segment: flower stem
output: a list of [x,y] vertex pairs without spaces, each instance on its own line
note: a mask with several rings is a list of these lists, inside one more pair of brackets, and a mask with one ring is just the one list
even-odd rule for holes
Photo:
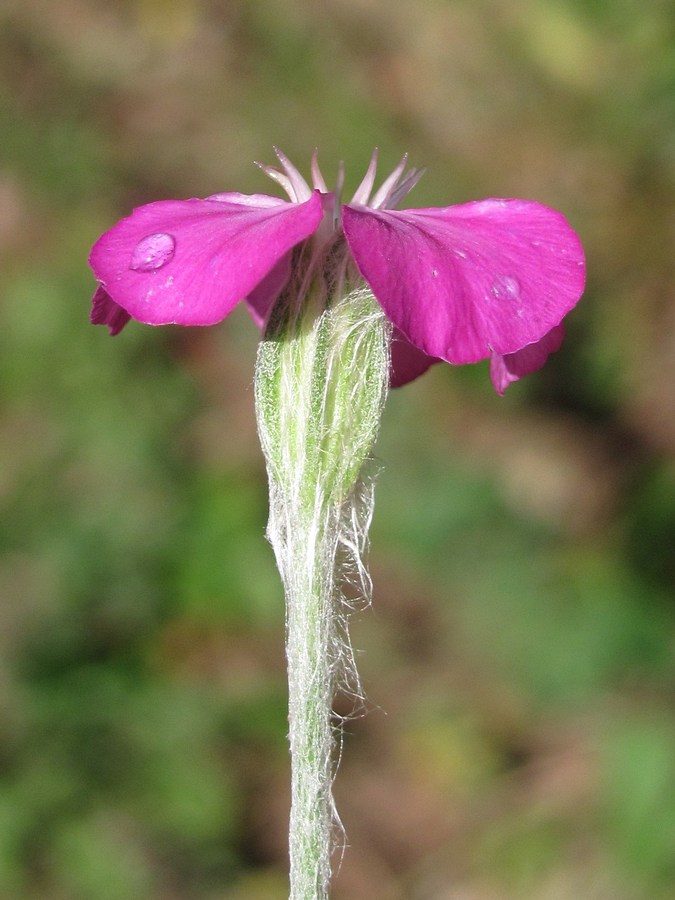
[[372,492],[362,480],[362,470],[375,442],[388,383],[389,326],[370,292],[360,289],[332,298],[321,275],[290,304],[287,296],[279,300],[258,353],[255,388],[258,429],[267,464],[270,494],[269,536],[285,588],[292,790],[289,835],[291,900],[321,900],[328,897],[333,830],[338,821],[332,800],[333,750],[332,700],[337,686],[358,684],[346,628],[347,604],[341,591],[346,582],[357,581],[368,595],[369,581],[362,559],[372,510]]
[[309,530],[295,529],[295,548],[298,568],[302,573],[287,596],[287,639],[286,643],[289,691],[289,737],[291,757],[291,807],[289,831],[291,898],[301,900],[327,897],[330,874],[331,835],[334,815],[331,791],[332,767],[331,700],[335,689],[332,650],[334,640],[330,633],[332,596],[323,571],[326,555],[321,536],[314,545],[314,565],[308,552],[315,538],[311,524]]

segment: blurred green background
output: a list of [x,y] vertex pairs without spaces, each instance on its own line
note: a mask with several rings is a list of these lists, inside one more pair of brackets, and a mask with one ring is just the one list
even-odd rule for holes
[[0,0],[0,900],[275,900],[286,896],[287,757],[282,595],[265,535],[266,484],[253,421],[252,375],[257,335],[244,310],[211,330],[151,329],[133,323],[115,340],[87,323],[93,280],[85,261],[92,241],[133,206],[157,198],[274,190],[251,161],[270,161],[276,143],[306,172],[315,145],[327,176],[345,159],[348,189],[355,187],[376,144],[385,175],[405,150],[428,171],[408,205],[444,205],[489,196],[532,197],[562,210],[585,241],[590,272],[586,298],[569,320],[568,340],[543,371],[496,397],[484,367],[439,367],[389,398],[377,453],[381,466],[370,556],[376,597],[352,624],[369,711],[348,724],[335,789],[349,844],[334,881],[337,900],[663,900],[675,896],[675,102],[675,27],[670,0],[150,0]]

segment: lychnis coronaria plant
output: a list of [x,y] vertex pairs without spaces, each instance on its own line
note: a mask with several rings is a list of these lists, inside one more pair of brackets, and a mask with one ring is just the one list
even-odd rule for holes
[[374,194],[377,153],[350,202],[342,204],[342,169],[335,190],[328,189],[313,154],[310,185],[278,149],[279,168],[260,166],[288,194],[288,200],[261,194],[217,193],[205,199],[165,200],[139,207],[103,235],[93,247],[89,260],[99,284],[93,299],[92,321],[117,334],[131,318],[147,324],[212,325],[221,321],[243,299],[262,330],[255,373],[255,399],[259,434],[267,465],[270,499],[269,534],[285,589],[286,606],[292,796],[289,837],[292,900],[314,900],[328,896],[333,839],[338,819],[332,802],[334,695],[339,688],[358,692],[358,680],[347,635],[345,585],[357,583],[366,599],[371,585],[363,560],[374,499],[368,466],[388,388],[404,385],[440,360],[459,365],[489,359],[491,381],[500,395],[516,380],[540,368],[563,341],[563,318],[578,302],[584,286],[584,257],[579,239],[560,213],[530,200],[491,199],[440,208],[396,209],[423,174],[401,162]]

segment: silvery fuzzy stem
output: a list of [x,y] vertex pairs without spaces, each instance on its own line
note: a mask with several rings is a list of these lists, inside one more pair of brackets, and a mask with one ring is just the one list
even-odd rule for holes
[[338,821],[332,800],[333,754],[332,698],[340,683],[350,687],[358,684],[346,632],[346,603],[341,591],[345,583],[356,578],[368,594],[369,582],[362,559],[372,510],[372,489],[361,480],[362,469],[372,450],[388,385],[390,329],[378,305],[366,287],[348,290],[342,278],[311,265],[278,301],[258,353],[255,388],[258,429],[267,464],[270,494],[269,534],[285,589],[292,789],[289,839],[291,900],[321,900],[328,897],[333,830]]

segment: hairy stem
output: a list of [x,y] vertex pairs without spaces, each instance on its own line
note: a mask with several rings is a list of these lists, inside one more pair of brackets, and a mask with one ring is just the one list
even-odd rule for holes
[[388,382],[389,327],[371,294],[362,288],[333,297],[324,277],[318,277],[290,303],[287,296],[280,299],[259,351],[256,372],[256,404],[258,428],[267,464],[270,493],[269,534],[285,589],[292,791],[289,836],[291,900],[321,900],[328,896],[334,828],[338,822],[332,799],[333,749],[332,700],[337,687],[358,685],[346,628],[347,605],[341,589],[355,580],[368,595],[369,582],[362,558],[372,511],[372,490],[362,479],[362,470],[375,442]]
[[[330,872],[331,833],[334,816],[331,792],[332,770],[331,701],[335,689],[334,638],[332,631],[332,589],[327,583],[325,539],[315,534],[312,523],[308,529],[294,529],[296,566],[300,571],[287,595],[287,649],[289,696],[289,738],[291,757],[291,808],[289,830],[291,893],[292,900],[308,900],[327,896]],[[308,558],[312,552],[316,554],[316,562]]]

